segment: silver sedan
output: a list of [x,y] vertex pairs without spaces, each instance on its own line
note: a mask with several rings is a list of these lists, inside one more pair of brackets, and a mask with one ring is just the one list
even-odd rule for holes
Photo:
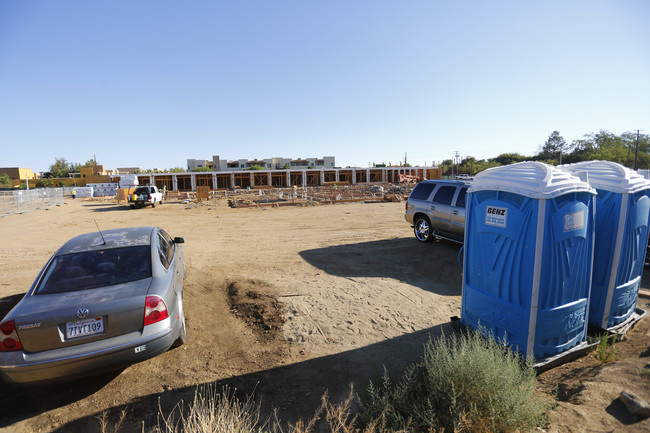
[[10,311],[0,324],[0,375],[6,382],[21,383],[37,383],[83,376],[123,367],[161,354],[174,345],[181,345],[187,340],[182,298],[185,269],[182,244],[183,238],[171,238],[163,229],[156,227],[135,227],[83,234],[68,241],[51,257],[21,301]]

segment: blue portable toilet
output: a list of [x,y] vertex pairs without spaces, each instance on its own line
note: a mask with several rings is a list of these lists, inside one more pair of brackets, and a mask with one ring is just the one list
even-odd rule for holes
[[461,323],[476,329],[482,328],[498,338],[505,337],[509,345],[526,355],[541,358],[561,353],[585,341],[593,258],[594,234],[595,189],[566,171],[538,162],[523,162],[507,166],[496,167],[477,174],[468,192],[465,237]]
[[589,316],[589,323],[603,329],[612,328],[628,319],[635,312],[648,238],[648,226],[650,215],[650,182],[634,171],[614,162],[604,161],[587,161],[561,166],[565,170],[586,180],[597,192],[596,202],[595,245]]

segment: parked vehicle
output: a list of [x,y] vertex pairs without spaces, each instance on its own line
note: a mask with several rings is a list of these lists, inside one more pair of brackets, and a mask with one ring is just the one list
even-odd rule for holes
[[416,239],[421,242],[428,242],[435,238],[442,238],[463,244],[464,235],[466,192],[472,182],[457,180],[428,180],[418,183],[412,191],[405,205],[405,219],[412,225]]
[[147,185],[145,186],[140,186],[135,189],[134,193],[129,195],[128,201],[131,208],[139,208],[151,204],[151,206],[155,208],[158,203],[162,204],[163,198],[162,194],[155,185]]
[[83,234],[68,241],[51,257],[21,301],[12,309],[0,323],[0,375],[6,382],[23,383],[45,382],[83,376],[123,367],[155,356],[168,350],[171,346],[185,344],[187,337],[182,299],[185,270],[182,244],[184,240],[179,237],[172,239],[163,229],[156,227],[135,227]]

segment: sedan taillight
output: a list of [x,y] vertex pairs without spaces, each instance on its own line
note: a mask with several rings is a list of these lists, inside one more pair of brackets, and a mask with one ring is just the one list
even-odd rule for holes
[[18,351],[23,349],[22,345],[19,338],[17,334],[14,320],[10,320],[5,322],[0,325],[0,351],[8,352],[11,351]]
[[158,296],[148,296],[145,301],[144,322],[144,326],[152,324],[168,318],[168,313],[167,308],[162,298]]

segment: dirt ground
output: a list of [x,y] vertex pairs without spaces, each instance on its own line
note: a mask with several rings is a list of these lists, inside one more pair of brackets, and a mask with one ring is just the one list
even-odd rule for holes
[[[418,244],[403,217],[404,203],[348,203],[329,205],[230,209],[226,197],[198,204],[174,203],[134,210],[110,200],[66,200],[64,206],[0,218],[0,315],[20,299],[50,255],[72,236],[96,230],[95,221],[101,229],[145,225],[161,226],[173,236],[183,236],[187,270],[184,297],[189,343],[162,355],[117,372],[65,384],[22,389],[0,384],[0,432],[86,432],[99,430],[98,415],[107,410],[109,421],[115,421],[123,409],[128,414],[122,432],[139,432],[155,424],[160,406],[166,414],[181,401],[190,401],[198,385],[227,386],[241,396],[255,394],[267,413],[277,407],[280,419],[292,422],[312,415],[326,389],[333,401],[343,400],[351,383],[360,391],[386,367],[393,371],[416,359],[423,342],[433,334],[453,332],[449,317],[460,315],[461,269],[457,260],[460,246],[445,241],[428,244]],[[617,361],[603,366],[590,355],[539,375],[539,391],[557,397],[548,432],[650,432],[650,419],[640,420],[628,414],[617,397],[624,388],[650,401],[650,378],[641,371],[650,365],[650,319],[645,318],[628,335],[627,340],[616,344]],[[650,310],[650,298],[639,297],[639,307]],[[642,287],[650,287],[650,273],[646,271]]]

